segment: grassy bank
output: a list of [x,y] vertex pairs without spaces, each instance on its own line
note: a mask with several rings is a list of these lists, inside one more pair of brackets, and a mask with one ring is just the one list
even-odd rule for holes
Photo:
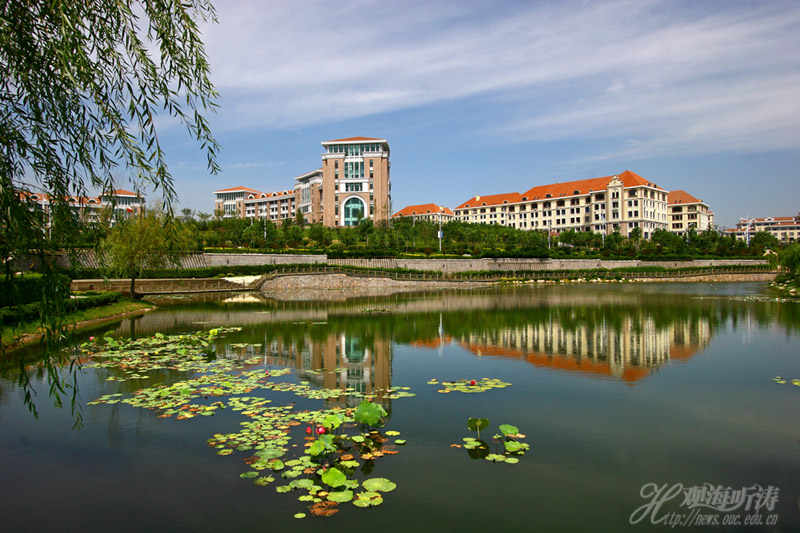
[[[106,305],[76,311],[66,314],[64,322],[67,328],[79,328],[96,324],[106,320],[112,320],[121,316],[153,308],[154,304],[122,298],[116,302]],[[3,350],[12,350],[29,343],[34,342],[40,338],[42,330],[39,320],[27,320],[14,325],[3,325],[0,329],[0,341]]]

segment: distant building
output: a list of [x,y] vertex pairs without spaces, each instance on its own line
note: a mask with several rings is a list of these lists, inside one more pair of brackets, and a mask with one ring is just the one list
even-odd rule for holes
[[[112,225],[118,221],[143,212],[145,208],[145,199],[143,195],[122,189],[117,189],[97,197],[69,196],[68,201],[74,215],[84,222],[91,223],[97,223],[101,221],[104,211],[109,210],[108,219]],[[20,197],[32,202],[43,213],[47,228],[51,223],[51,196],[44,193],[26,192],[20,192]]]
[[534,187],[523,193],[513,193],[485,196],[475,196],[458,206],[454,211],[456,219],[464,222],[494,224],[529,230],[545,230],[557,233],[570,230],[590,232],[610,233],[616,231],[626,236],[635,228],[641,228],[644,238],[649,238],[656,229],[668,229],[667,211],[668,191],[630,171],[626,171],[618,175]]
[[743,219],[738,223],[735,229],[727,230],[727,232],[733,234],[737,239],[746,240],[750,236],[757,232],[767,232],[771,234],[780,241],[786,243],[800,241],[800,214],[795,216]]
[[234,187],[213,192],[216,196],[215,205],[215,212],[219,214],[224,218],[255,218],[268,219],[274,222],[295,217],[295,192],[287,190],[267,193],[254,190],[247,187]]
[[409,218],[434,222],[440,222],[445,223],[455,219],[455,215],[452,210],[446,207],[433,204],[422,204],[420,205],[408,206],[392,215],[392,219],[399,218]]
[[696,231],[701,232],[713,228],[713,220],[714,216],[707,204],[682,190],[669,191],[668,200],[668,208],[670,223],[670,231],[674,233],[684,234],[693,227]]
[[388,222],[391,209],[390,152],[388,142],[384,139],[360,137],[323,141],[322,168],[294,178],[295,184],[292,190],[267,193],[242,186],[215,191],[215,212],[226,218],[236,217],[265,218],[275,221],[296,217],[298,210],[308,223],[322,223],[329,227],[357,225],[362,218],[381,224]]

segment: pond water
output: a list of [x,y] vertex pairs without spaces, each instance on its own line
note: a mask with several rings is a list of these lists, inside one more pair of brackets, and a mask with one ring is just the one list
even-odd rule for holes
[[[74,431],[69,410],[52,407],[42,372],[32,373],[40,416],[35,420],[25,409],[13,369],[0,377],[0,514],[3,531],[259,531],[374,528],[387,531],[432,530],[646,531],[668,529],[667,523],[691,530],[792,531],[800,530],[800,390],[791,380],[800,377],[800,303],[776,301],[762,284],[628,284],[555,286],[430,293],[319,302],[278,302],[250,294],[163,299],[159,310],[79,335],[79,343],[90,337],[154,337],[223,327],[242,328],[214,336],[196,368],[93,367],[104,358],[85,359],[78,381],[84,426]],[[344,502],[333,517],[311,517],[303,489],[279,494],[275,488],[292,482],[276,472],[270,485],[255,486],[245,459],[255,452],[247,446],[224,455],[220,436],[242,431],[246,411],[233,409],[237,398],[266,398],[272,407],[289,406],[285,412],[353,407],[372,395],[387,411],[381,431],[399,431],[382,445],[392,454],[359,461],[351,479],[387,478],[397,485],[377,507],[366,509]],[[213,365],[216,387],[246,375],[262,378],[258,383],[200,396],[184,390],[194,408],[166,417],[164,409],[147,409],[126,403],[140,389],[181,382],[209,374]],[[491,439],[502,423],[515,425],[531,448],[513,464],[485,460],[474,450],[450,446],[477,435],[466,427],[469,417],[488,417],[491,425],[480,435],[492,452],[503,452]],[[475,380],[479,389],[484,377],[512,384],[476,393],[442,392],[441,381]],[[286,426],[285,461],[304,455],[305,424]],[[220,408],[198,417],[214,401]],[[99,398],[124,400],[85,405]],[[349,423],[346,433],[360,433]]]

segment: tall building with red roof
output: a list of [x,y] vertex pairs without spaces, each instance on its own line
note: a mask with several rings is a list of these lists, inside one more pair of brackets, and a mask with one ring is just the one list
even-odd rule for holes
[[294,178],[295,184],[292,189],[268,193],[242,186],[215,191],[215,212],[223,217],[266,218],[275,221],[296,217],[298,212],[310,223],[321,223],[330,227],[357,225],[362,218],[371,220],[377,224],[387,223],[391,210],[391,196],[389,146],[385,139],[362,137],[351,137],[323,142],[322,168],[315,170]]
[[710,210],[708,204],[697,198],[682,190],[675,190],[669,192],[668,199],[668,208],[670,223],[670,232],[683,234],[693,228],[697,231],[704,231],[713,228],[713,223],[714,215]]
[[391,212],[390,153],[388,142],[384,139],[363,137],[351,137],[321,142],[325,151],[322,155],[322,184],[321,219],[323,224],[330,227],[357,225],[361,218],[369,219],[378,224],[387,223]]
[[627,170],[618,175],[537,186],[522,193],[512,193],[473,197],[461,204],[454,210],[457,220],[474,223],[496,224],[527,230],[543,230],[559,233],[569,230],[606,233],[617,231],[626,236],[635,228],[640,228],[644,238],[649,238],[656,229],[668,229],[667,209],[668,191],[632,172]]

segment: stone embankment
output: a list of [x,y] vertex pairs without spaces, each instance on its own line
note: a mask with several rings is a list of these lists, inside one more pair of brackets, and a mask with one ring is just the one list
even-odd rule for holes
[[[337,266],[354,266],[366,268],[395,269],[399,268],[426,271],[436,271],[448,274],[479,271],[529,271],[610,269],[627,267],[650,266],[667,268],[712,267],[747,265],[767,265],[766,259],[740,259],[677,261],[611,260],[589,259],[511,258],[482,258],[436,259],[432,258],[406,259],[395,258],[383,259],[330,259],[325,255],[296,254],[216,253],[198,253],[185,255],[181,260],[181,267],[186,268],[265,265],[325,264]],[[96,267],[100,266],[93,252],[87,251],[78,257],[78,262],[87,267]],[[59,259],[65,266],[70,264],[66,256]]]

